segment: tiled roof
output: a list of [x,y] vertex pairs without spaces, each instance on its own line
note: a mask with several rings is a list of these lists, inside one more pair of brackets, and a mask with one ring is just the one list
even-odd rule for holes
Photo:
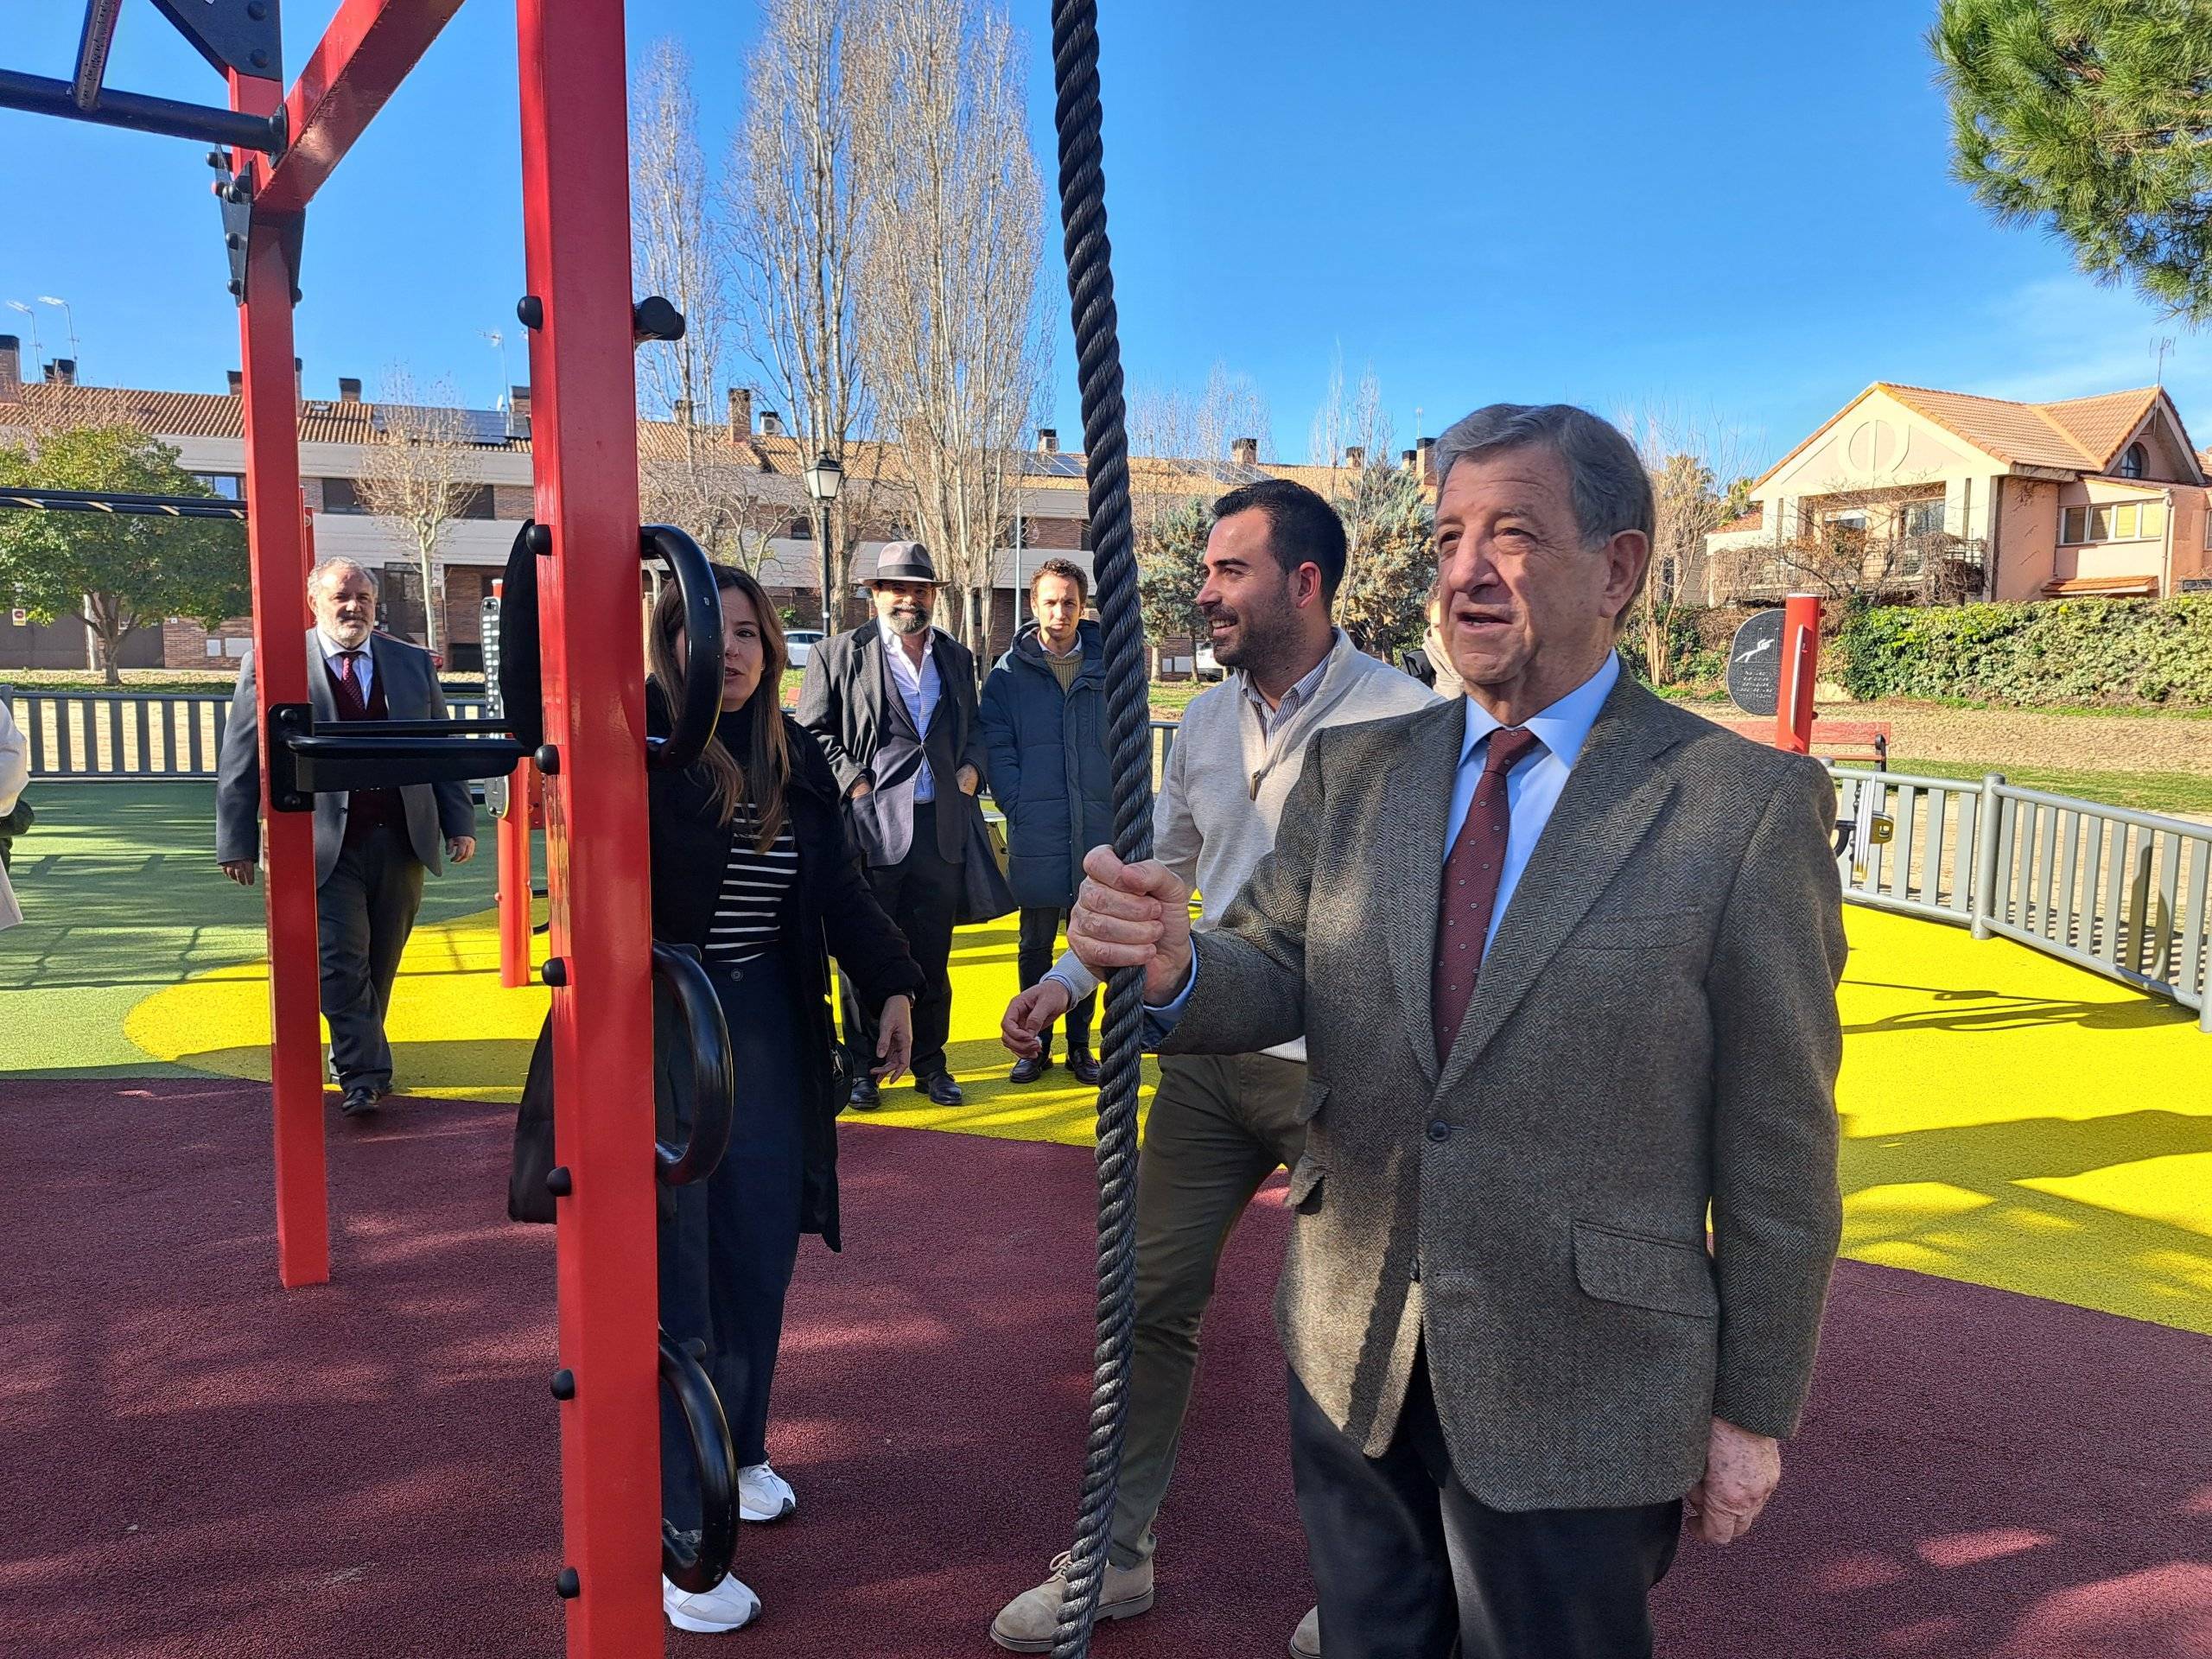
[[2044,584],[2042,593],[2049,598],[2079,597],[2120,598],[2125,597],[2157,597],[2159,583],[2155,575],[2055,579]]
[[[2009,466],[2050,468],[2098,474],[2108,470],[2120,448],[2165,394],[2155,386],[2047,403],[2031,403],[1877,381],[1827,421],[1759,478],[1762,486],[1872,394],[1880,392]],[[2180,417],[2166,402],[2177,428]]]
[[[243,401],[237,396],[24,382],[16,404],[0,403],[0,429],[13,424],[127,423],[162,438],[243,438]],[[1233,463],[1132,456],[1131,486],[1141,494],[1192,496],[1210,500],[1236,485],[1268,477],[1293,479],[1329,497],[1348,489],[1354,475],[1346,468],[1264,462],[1254,467]],[[700,444],[748,467],[797,480],[811,458],[789,433],[741,435],[733,447],[731,427],[701,423],[693,429]],[[299,438],[307,442],[365,443],[378,429],[376,403],[305,400],[300,405]],[[1085,492],[1084,456],[1079,452],[1025,451],[1021,458],[1023,491]],[[865,439],[847,446],[847,474],[897,483],[912,482],[904,452],[896,443]],[[672,421],[639,420],[639,456],[646,462],[678,461],[687,454],[683,428]],[[478,431],[496,432],[500,417],[495,411],[461,411]],[[505,437],[476,447],[527,454],[530,439]],[[10,408],[22,410],[28,422],[12,421]]]
[[1760,530],[1764,525],[1764,509],[1755,509],[1716,527],[1713,534],[1726,534]]

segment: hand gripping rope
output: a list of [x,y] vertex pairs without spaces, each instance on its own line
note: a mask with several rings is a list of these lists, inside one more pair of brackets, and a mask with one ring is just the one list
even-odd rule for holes
[[[1116,854],[1130,862],[1151,856],[1152,836],[1147,674],[1133,545],[1122,385],[1104,206],[1096,0],[1053,0],[1052,27],[1061,210],[1081,393],[1090,514],[1104,643]],[[1113,972],[1108,982],[1097,1110],[1096,1165],[1098,1177],[1097,1330],[1092,1403],[1077,1530],[1054,1648],[1055,1659],[1080,1659],[1087,1654],[1103,1574],[1123,1443],[1135,1308],[1135,1209],[1143,979],[1141,969]]]

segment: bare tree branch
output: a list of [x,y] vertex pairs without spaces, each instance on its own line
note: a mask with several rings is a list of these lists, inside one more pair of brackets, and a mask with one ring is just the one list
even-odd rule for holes
[[384,398],[376,407],[377,425],[365,446],[356,491],[368,512],[391,520],[414,553],[423,603],[423,645],[434,653],[440,652],[442,619],[442,579],[435,552],[446,530],[480,486],[472,478],[477,466],[457,395],[449,383],[438,379],[419,389],[406,371],[395,368],[385,376]]

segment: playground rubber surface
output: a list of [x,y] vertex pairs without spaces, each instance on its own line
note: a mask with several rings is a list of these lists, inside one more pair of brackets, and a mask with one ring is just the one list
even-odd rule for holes
[[[0,1510],[0,1656],[553,1655],[560,1650],[557,1460],[550,1235],[504,1220],[511,1103],[545,994],[497,987],[487,857],[431,886],[394,1007],[403,1097],[370,1123],[331,1120],[334,1283],[287,1294],[273,1279],[259,894],[230,888],[207,862],[205,791],[45,788],[15,871],[29,922],[0,937],[0,1159],[18,1184],[0,1276],[0,1437],[12,1497]],[[1814,1402],[1775,1510],[1747,1543],[1721,1553],[1690,1542],[1656,1601],[1663,1654],[2205,1659],[2212,1645],[2212,1046],[2187,1014],[2000,940],[1853,908],[1840,1086],[1847,1230]],[[953,1058],[971,1103],[947,1112],[903,1089],[843,1133],[848,1251],[803,1249],[771,1443],[803,1506],[785,1526],[744,1529],[739,1569],[768,1605],[760,1628],[722,1641],[671,1637],[671,1652],[982,1656],[988,1614],[1068,1542],[1087,1398],[1092,1211],[1089,1096],[1057,1070],[1029,1090],[1007,1086],[995,1020],[1014,979],[1011,919],[958,938]],[[1287,1491],[1281,1357],[1266,1316],[1284,1217],[1263,1194],[1230,1249],[1162,1546],[1160,1609],[1097,1638],[1102,1655],[1275,1655],[1311,1596]]]

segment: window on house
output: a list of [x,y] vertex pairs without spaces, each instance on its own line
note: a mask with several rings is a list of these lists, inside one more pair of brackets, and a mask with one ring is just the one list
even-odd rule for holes
[[244,480],[241,475],[222,474],[194,474],[197,480],[209,488],[218,496],[225,499],[236,502],[244,500]]
[[783,532],[785,537],[791,539],[810,539],[814,535],[813,523],[807,516],[795,515],[789,519]]
[[2164,502],[2130,502],[2069,507],[2063,512],[2061,538],[2063,544],[2080,544],[2116,541],[2155,538],[2164,534],[2165,512]]
[[1944,532],[1945,503],[1942,498],[1905,504],[1902,515],[1902,534],[1909,538],[1938,536]]
[[2120,458],[2117,470],[2119,476],[2128,479],[2142,479],[2146,475],[2147,454],[2145,446],[2138,442],[2130,445]]
[[458,519],[487,520],[495,518],[493,490],[490,486],[480,485],[470,487],[458,500],[452,516]]
[[335,513],[359,513],[368,511],[359,498],[356,480],[346,478],[326,478],[322,480],[323,512]]

